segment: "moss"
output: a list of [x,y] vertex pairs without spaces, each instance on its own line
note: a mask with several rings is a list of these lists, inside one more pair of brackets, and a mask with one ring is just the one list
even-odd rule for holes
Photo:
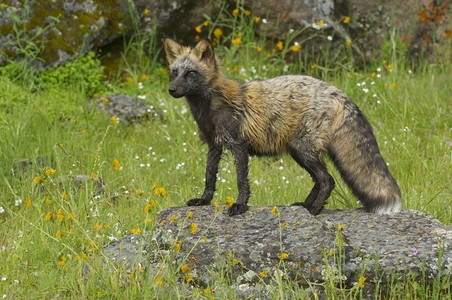
[[0,33],[4,36],[6,36],[12,32],[12,25],[8,23],[6,24],[4,24],[0,29]]
[[[77,6],[74,8],[64,9],[64,0],[58,0],[53,2],[50,6],[44,1],[36,1],[29,7],[29,15],[23,15],[22,20],[27,32],[27,38],[43,44],[43,51],[38,56],[48,63],[55,62],[58,58],[58,50],[65,51],[69,56],[81,51],[84,45],[96,47],[102,46],[102,42],[113,37],[115,38],[129,31],[132,27],[132,19],[128,11],[128,7],[116,0],[98,1],[93,1],[96,9],[90,12],[80,11],[76,11]],[[4,36],[12,32],[12,24],[6,24],[0,27],[0,33]],[[52,23],[51,17],[57,18],[61,18],[59,22]],[[100,29],[102,17],[106,23]],[[24,2],[19,0],[23,7]],[[40,36],[35,36],[39,32]]]

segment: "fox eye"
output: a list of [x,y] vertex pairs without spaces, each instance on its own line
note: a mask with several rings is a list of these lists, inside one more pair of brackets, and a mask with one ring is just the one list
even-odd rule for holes
[[188,71],[188,73],[187,73],[189,77],[195,77],[197,75],[197,71],[191,70],[192,71]]
[[178,73],[178,71],[179,70],[176,69],[172,70],[172,75],[173,77],[177,77]]

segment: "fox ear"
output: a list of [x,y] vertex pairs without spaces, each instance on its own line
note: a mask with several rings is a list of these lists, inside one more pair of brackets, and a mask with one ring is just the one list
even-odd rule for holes
[[173,39],[169,37],[165,37],[164,42],[164,47],[166,54],[167,59],[170,64],[172,64],[177,57],[183,53],[184,47],[176,41]]
[[203,61],[207,63],[214,63],[215,65],[215,56],[213,47],[209,39],[203,39],[196,45],[195,50],[197,55],[200,61]]

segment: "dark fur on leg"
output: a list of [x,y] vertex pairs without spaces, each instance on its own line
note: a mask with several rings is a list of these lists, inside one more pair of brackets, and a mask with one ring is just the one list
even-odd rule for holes
[[247,211],[248,207],[247,203],[250,196],[250,190],[248,178],[248,150],[249,146],[246,142],[240,141],[242,142],[235,143],[231,148],[235,163],[237,174],[238,197],[236,203],[229,208],[228,213],[231,216],[243,213]]
[[327,170],[325,163],[320,159],[320,155],[316,154],[310,154],[309,150],[305,149],[291,149],[290,154],[299,165],[308,171],[315,183],[313,188],[304,203],[294,203],[294,205],[302,205],[313,215],[318,215],[323,209],[326,203],[326,199],[329,197],[331,192],[334,188],[335,184],[334,180]]
[[205,189],[203,195],[199,198],[192,199],[187,202],[187,206],[198,206],[209,205],[213,197],[214,191],[215,191],[218,168],[219,162],[221,158],[222,151],[222,147],[214,144],[209,145],[209,150],[207,156]]

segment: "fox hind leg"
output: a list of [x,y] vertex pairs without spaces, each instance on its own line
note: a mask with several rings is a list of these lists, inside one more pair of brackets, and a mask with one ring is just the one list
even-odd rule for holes
[[310,174],[314,181],[314,186],[310,193],[304,202],[295,203],[292,205],[302,205],[313,215],[317,215],[322,211],[327,199],[334,188],[335,183],[333,177],[328,172],[325,164],[320,157],[320,154],[312,154],[315,152],[307,151],[304,149],[292,148],[289,152],[293,159]]

